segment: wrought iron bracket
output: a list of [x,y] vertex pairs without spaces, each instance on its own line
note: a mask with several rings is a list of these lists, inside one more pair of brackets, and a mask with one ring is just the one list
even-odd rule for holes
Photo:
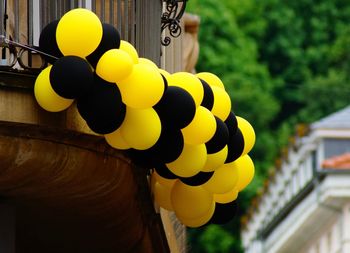
[[[169,30],[169,34],[174,38],[175,38],[179,37],[182,31],[180,23],[181,18],[183,15],[185,11],[187,0],[163,0],[164,5],[165,3],[165,8],[164,12],[161,17],[161,33],[162,33],[167,29]],[[163,46],[168,46],[171,42],[171,38],[168,36],[164,36],[166,37],[162,38],[161,43]]]
[[[20,69],[31,71],[40,71],[48,65],[44,57],[44,56],[56,59],[58,58],[56,57],[41,51],[37,47],[23,44],[9,39],[4,35],[0,34],[0,50],[2,51],[8,48],[8,54],[6,57],[8,61],[6,65],[0,64],[0,70],[9,69],[13,69],[16,64],[20,65]],[[24,63],[22,58],[25,52],[32,54],[38,54],[41,58],[41,66],[35,67],[28,66]],[[1,56],[1,60],[3,60]]]

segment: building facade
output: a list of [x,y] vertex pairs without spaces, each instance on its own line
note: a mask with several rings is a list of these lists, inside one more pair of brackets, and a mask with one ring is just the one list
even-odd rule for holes
[[[186,59],[183,63],[184,44],[183,37],[173,39],[168,47],[161,46],[161,18],[166,6],[166,1],[156,0],[67,0],[54,1],[34,0],[0,0],[0,129],[0,253],[43,252],[97,252],[185,252],[186,239],[185,227],[178,222],[174,214],[154,206],[148,180],[148,172],[136,167],[131,160],[120,152],[109,147],[101,137],[93,134],[79,115],[75,104],[65,111],[58,113],[49,113],[40,108],[36,102],[33,93],[35,78],[45,64],[37,53],[25,47],[8,44],[5,39],[9,39],[22,45],[37,46],[41,30],[50,22],[61,17],[67,11],[74,8],[87,8],[96,13],[102,21],[112,24],[119,30],[122,39],[128,41],[136,47],[140,57],[148,58],[161,67],[171,73],[183,70],[185,65],[192,69],[198,55],[198,42],[193,42],[197,47],[186,50]],[[182,22],[183,35],[190,34],[195,40],[199,19],[189,22]],[[165,35],[170,33],[165,29]]]
[[242,236],[245,252],[250,253],[341,253],[350,252],[350,161],[349,157],[350,151],[350,106],[349,106],[312,124],[308,127],[299,127],[296,136],[291,139],[289,147],[283,152],[283,156],[276,164],[275,172],[265,184],[262,192],[253,202],[249,214],[242,220],[243,224]]

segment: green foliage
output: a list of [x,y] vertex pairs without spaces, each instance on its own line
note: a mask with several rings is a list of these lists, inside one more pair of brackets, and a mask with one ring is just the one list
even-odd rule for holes
[[[192,0],[188,2],[188,10],[200,15],[202,28],[199,35],[200,47],[200,56],[197,65],[197,71],[209,71],[219,76],[223,81],[232,101],[232,107],[236,114],[245,118],[249,121],[253,123],[258,135],[262,134],[279,111],[279,105],[276,98],[273,97],[273,90],[278,82],[272,79],[269,73],[267,65],[262,64],[259,59],[258,45],[255,38],[246,33],[239,27],[237,18],[232,11],[227,11],[234,5],[229,1],[197,0]],[[264,150],[267,144],[262,142],[258,138],[255,149],[253,150],[265,157]],[[251,34],[259,32],[253,29],[256,25],[247,25]],[[252,17],[244,17],[245,20],[256,20]],[[248,8],[253,8],[252,4],[247,4]]]
[[301,88],[304,95],[309,98],[306,102],[306,106],[299,111],[300,119],[305,122],[310,123],[322,117],[326,114],[330,114],[334,111],[342,108],[349,104],[350,100],[350,89],[349,80],[346,76],[344,72],[333,70],[331,69],[326,76],[319,76],[310,82],[307,83]]
[[[257,140],[251,155],[256,165],[256,175],[251,185],[239,195],[240,214],[245,213],[253,196],[262,184],[281,148],[287,143],[289,134],[293,134],[295,123],[310,123],[349,104],[350,96],[350,5],[348,0],[301,0],[291,1],[269,0],[260,1],[256,0],[189,0],[187,11],[197,14],[201,17],[201,25],[199,37],[200,45],[200,55],[197,67],[198,72],[207,71],[217,74],[223,81],[232,99],[232,107],[235,113],[251,122],[256,132]],[[193,252],[240,252],[239,237],[239,223],[237,219],[227,225],[220,227],[209,226],[199,230],[190,230]],[[225,238],[221,244],[220,237]]]
[[194,253],[198,252],[199,253],[203,252],[203,248],[205,248],[205,252],[212,253],[217,253],[236,252],[241,249],[236,247],[239,247],[239,243],[235,237],[234,237],[226,230],[222,226],[216,225],[212,225],[206,227],[201,230],[195,229],[190,234],[193,238],[193,240],[197,240],[197,243],[193,243],[189,248],[189,252],[193,252]]

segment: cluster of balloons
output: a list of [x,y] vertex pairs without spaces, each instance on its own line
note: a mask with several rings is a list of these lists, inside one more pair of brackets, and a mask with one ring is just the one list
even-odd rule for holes
[[92,131],[104,136],[108,144],[114,148],[125,151],[135,163],[152,170],[152,190],[156,202],[165,209],[174,211],[181,222],[189,227],[197,227],[209,223],[224,224],[234,216],[235,200],[239,192],[249,184],[254,174],[254,165],[248,154],[255,142],[254,130],[248,121],[235,115],[231,108],[231,100],[221,80],[214,74],[207,72],[195,74],[181,72],[170,74],[146,58],[141,58],[131,44],[121,39],[118,31],[111,25],[102,23],[94,13],[86,9],[79,8],[67,12],[62,18],[47,25],[40,34],[39,49],[47,54],[47,61],[52,64],[43,70],[36,79],[34,91],[38,104],[47,111],[58,112],[66,109],[76,100],[78,111]]
[[[254,163],[248,154],[255,142],[255,136],[254,131],[250,124],[243,118],[236,116],[231,112],[227,121],[223,123],[224,129],[229,129],[228,138],[226,139],[224,147],[218,150],[211,153],[210,142],[206,142],[203,156],[200,152],[198,146],[185,144],[182,152],[179,157],[173,162],[155,166],[151,179],[151,183],[153,190],[155,201],[163,208],[175,212],[179,220],[184,224],[190,227],[199,227],[208,224],[224,224],[230,221],[235,216],[236,202],[239,192],[246,188],[251,181],[254,175]],[[199,170],[195,175],[192,170],[194,166],[198,166]],[[176,163],[181,164],[178,168]],[[184,173],[189,173],[185,177]],[[187,145],[190,147],[188,152]]]

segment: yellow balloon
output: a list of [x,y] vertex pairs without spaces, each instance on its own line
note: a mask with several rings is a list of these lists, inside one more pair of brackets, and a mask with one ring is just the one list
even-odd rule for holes
[[238,191],[242,191],[243,189],[247,187],[252,180],[254,176],[255,170],[254,164],[252,160],[249,155],[243,155],[233,162],[232,163],[232,167],[236,170],[238,175],[238,179],[236,187]]
[[242,154],[243,155],[244,155],[251,151],[255,143],[256,138],[254,129],[253,128],[251,124],[245,119],[241,117],[237,116],[236,115],[238,126],[242,133],[244,141],[244,148]]
[[179,180],[175,182],[175,183],[171,191],[171,203],[177,217],[181,217],[185,219],[195,219],[203,216],[212,208],[214,200],[213,195],[200,186],[189,186],[185,184]]
[[207,154],[207,158],[206,163],[202,169],[203,172],[209,172],[214,171],[218,168],[224,164],[227,157],[228,151],[228,149],[227,144],[224,148],[217,152],[212,154]]
[[173,209],[171,201],[171,192],[172,188],[170,188],[167,186],[163,185],[158,182],[155,182],[153,189],[153,192],[154,198],[157,204],[161,207],[167,210],[172,211],[173,211]]
[[231,202],[237,199],[238,195],[238,190],[235,188],[233,188],[233,189],[225,193],[221,194],[214,194],[214,201],[218,203],[222,203],[223,204]]
[[103,31],[102,24],[96,14],[89,10],[81,8],[77,8],[70,11],[63,15],[59,22],[57,26],[56,33],[56,38],[57,44],[61,52],[65,55],[73,55],[78,56],[83,58],[87,56],[93,52],[98,46],[102,38]]
[[156,112],[153,108],[141,109],[135,109],[127,106],[125,118],[120,128],[121,135],[128,144],[132,148],[140,150],[144,150],[150,148],[156,143],[160,136],[161,130],[161,123],[159,117]]
[[225,90],[220,88],[216,86],[213,86],[211,87],[214,95],[214,102],[213,107],[211,111],[212,113],[223,121],[225,121],[229,115],[231,111],[231,100],[229,95]]
[[158,69],[161,74],[166,78],[170,77],[171,74],[165,70],[163,69],[159,69],[161,68]]
[[114,83],[119,81],[125,78],[131,74],[134,64],[132,58],[125,52],[119,49],[111,49],[104,53],[99,60],[96,67],[96,72],[100,77],[109,82]]
[[202,106],[198,106],[196,109],[195,115],[191,123],[181,130],[184,138],[184,142],[189,144],[196,145],[205,143],[211,139],[214,135],[216,130],[216,121],[214,115],[206,108]]
[[50,72],[52,65],[51,65],[42,70],[38,76],[35,82],[34,89],[34,93],[36,100],[41,107],[45,110],[51,112],[57,112],[62,111],[66,109],[72,104],[74,100],[72,99],[67,99],[60,96],[54,91],[50,83],[50,77],[49,79]]
[[215,86],[220,88],[225,89],[225,88],[223,83],[219,77],[212,73],[206,72],[200,72],[202,73],[197,73],[196,76],[201,79],[205,81],[211,86]]
[[215,202],[213,202],[213,204],[211,208],[202,216],[190,219],[187,219],[182,217],[178,217],[178,218],[182,224],[187,225],[185,226],[190,227],[194,228],[199,227],[205,224],[210,220],[213,215],[215,211]]
[[204,89],[199,79],[194,75],[190,73],[184,72],[178,72],[171,75],[167,78],[169,87],[170,86],[175,86],[180,87],[184,89],[190,93],[194,100],[197,107],[200,105],[203,99],[204,95]]
[[118,129],[111,133],[107,134],[104,136],[106,141],[111,147],[122,150],[130,149],[131,148],[129,144],[125,141],[121,134],[120,128],[118,128]]
[[238,180],[238,170],[234,167],[232,163],[228,163],[223,165],[217,169],[215,170],[213,175],[207,182],[202,185],[205,189],[212,193],[221,194],[229,191],[234,188],[237,184]]
[[160,100],[163,95],[165,89],[163,79],[161,75],[158,70],[147,64],[140,63],[134,65],[132,73],[124,79],[118,82],[117,83],[122,95],[122,100],[127,106],[135,108],[142,109],[149,108],[153,106]]
[[154,176],[158,183],[162,184],[163,185],[171,188],[177,179],[168,179],[161,176],[155,171],[154,171],[152,175]]
[[132,59],[134,63],[135,64],[139,63],[139,57],[137,51],[134,46],[130,43],[124,40],[121,40],[119,49],[120,49],[124,51],[129,54]]
[[207,154],[205,144],[195,145],[190,145],[185,143],[182,152],[178,158],[174,161],[166,164],[167,168],[173,173],[178,176],[183,177],[190,177],[196,175],[204,167],[206,160],[206,156]]
[[139,63],[141,63],[148,64],[148,65],[153,67],[157,69],[158,69],[158,67],[154,62],[149,59],[145,58],[139,58]]

